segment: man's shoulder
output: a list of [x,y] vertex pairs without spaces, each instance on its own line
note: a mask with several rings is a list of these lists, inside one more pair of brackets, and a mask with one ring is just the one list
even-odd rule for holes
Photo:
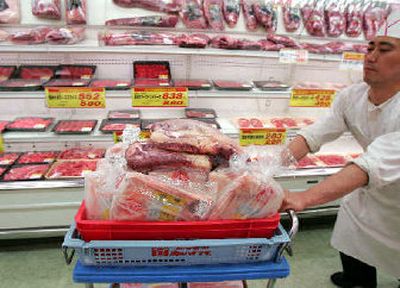
[[345,88],[338,93],[338,96],[340,96],[341,100],[347,102],[357,101],[358,102],[360,101],[362,96],[366,94],[369,88],[368,84],[364,82],[360,82],[360,83],[353,84]]

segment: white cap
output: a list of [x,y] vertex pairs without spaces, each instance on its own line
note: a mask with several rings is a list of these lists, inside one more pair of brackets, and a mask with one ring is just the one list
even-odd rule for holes
[[378,32],[376,36],[385,36],[397,38],[400,38],[400,12],[399,10],[395,10],[390,13],[390,14],[385,22],[381,27]]

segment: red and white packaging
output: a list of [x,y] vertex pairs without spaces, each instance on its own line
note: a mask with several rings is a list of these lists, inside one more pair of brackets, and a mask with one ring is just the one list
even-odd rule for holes
[[264,126],[263,122],[260,119],[256,118],[252,117],[254,118],[239,118],[237,121],[239,128],[263,128]]
[[167,87],[171,86],[171,84],[170,80],[164,79],[135,79],[134,82],[134,86],[137,87]]
[[57,78],[66,79],[91,79],[95,76],[96,66],[90,65],[60,65],[57,70],[56,74]]
[[30,165],[16,165],[10,168],[4,175],[2,180],[5,181],[12,181],[33,180],[38,180],[42,179],[44,175],[47,171],[49,167],[49,164],[34,164]]
[[325,37],[325,22],[323,4],[325,3],[322,1],[317,1],[311,0],[305,5],[301,9],[301,13],[303,21],[303,25],[304,25],[309,35],[317,37]]
[[20,23],[21,18],[20,7],[20,0],[4,0],[0,1],[0,24],[16,24]]
[[58,161],[54,162],[46,175],[45,174],[46,179],[56,179],[75,178],[79,178],[83,177],[86,172],[95,171],[97,166],[97,160],[76,160],[70,161],[67,160],[63,161]]
[[34,164],[41,163],[50,163],[56,160],[60,152],[56,151],[39,151],[37,152],[26,152],[21,155],[17,162],[17,164],[31,164],[36,163]]
[[68,25],[85,24],[87,23],[87,5],[86,0],[65,0],[65,5],[66,21]]
[[61,1],[59,0],[32,0],[32,14],[40,18],[53,19],[60,20],[61,18]]
[[9,152],[7,153],[0,153],[0,165],[10,165],[14,164],[19,157],[20,155],[20,153],[17,153]]
[[140,128],[141,124],[140,120],[131,120],[123,119],[125,120],[120,120],[116,119],[118,120],[103,120],[102,122],[99,130],[103,132],[104,133],[108,133],[119,132],[123,131],[126,127],[131,126],[138,128]]
[[74,148],[68,149],[63,151],[59,154],[58,159],[66,160],[77,159],[96,159],[103,158],[105,153],[105,149],[101,148],[96,148],[89,147],[85,148]]
[[228,27],[233,28],[235,27],[238,21],[240,13],[240,10],[241,0],[224,0],[223,3],[223,13],[225,21],[228,25]]
[[91,133],[94,129],[97,123],[97,120],[60,120],[55,126],[53,129],[54,132],[60,134],[84,134]]
[[272,0],[257,0],[253,5],[254,12],[257,20],[265,29],[267,33],[275,33],[277,29],[278,13]]
[[9,122],[10,121],[6,121],[0,120],[0,133],[1,133],[5,130],[6,126]]
[[22,117],[16,119],[7,125],[6,128],[7,130],[24,131],[44,131],[52,124],[54,119],[52,118],[30,117]]
[[243,282],[238,280],[237,281],[233,281],[213,282],[201,282],[187,283],[187,287],[190,288],[244,288]]
[[242,4],[242,8],[246,26],[247,30],[252,31],[254,31],[258,29],[258,23],[251,0],[243,0]]

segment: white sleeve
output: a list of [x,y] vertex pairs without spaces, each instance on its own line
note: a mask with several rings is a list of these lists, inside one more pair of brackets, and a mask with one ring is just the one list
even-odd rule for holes
[[347,96],[350,92],[350,87],[338,93],[327,115],[323,117],[317,121],[313,124],[301,130],[298,134],[304,137],[312,153],[317,152],[323,144],[332,141],[336,139],[340,136],[347,130],[347,126],[344,117],[344,112],[346,108],[346,100]]
[[379,188],[400,180],[400,131],[397,131],[383,135],[375,139],[368,147],[366,152],[359,157],[353,160],[352,162],[357,165],[368,174],[369,178],[368,186],[374,188]]

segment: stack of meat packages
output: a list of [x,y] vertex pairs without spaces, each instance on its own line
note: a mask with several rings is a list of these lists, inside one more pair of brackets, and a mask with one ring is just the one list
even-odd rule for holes
[[256,158],[248,157],[245,151],[233,140],[203,122],[187,119],[176,119],[154,123],[150,126],[151,138],[145,142],[134,141],[130,144],[116,144],[107,151],[105,159],[99,161],[96,172],[85,175],[85,201],[88,219],[102,219],[144,221],[181,221],[262,218],[275,214],[279,208],[283,197],[281,187],[271,177],[265,177],[261,169],[249,169],[257,163]]

